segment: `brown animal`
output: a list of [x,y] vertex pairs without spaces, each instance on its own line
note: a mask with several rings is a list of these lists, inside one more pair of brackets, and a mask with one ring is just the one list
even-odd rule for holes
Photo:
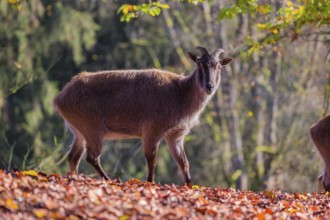
[[324,169],[323,174],[318,177],[318,183],[317,192],[330,191],[330,115],[327,115],[327,116],[323,118],[317,123],[311,127],[309,132],[312,139],[322,158],[324,163]]
[[87,153],[86,160],[97,172],[103,179],[109,179],[101,166],[99,159],[101,152],[103,139],[141,138],[143,145],[148,171],[147,181],[154,182],[154,171],[156,163],[156,156],[159,143],[164,138],[172,156],[177,163],[182,173],[185,183],[192,184],[189,169],[189,163],[186,156],[183,144],[185,135],[189,133],[190,129],[198,124],[198,117],[220,84],[220,77],[221,68],[231,62],[231,58],[220,59],[219,55],[225,52],[221,49],[216,49],[210,55],[204,47],[197,47],[202,53],[201,57],[189,52],[190,58],[196,63],[197,67],[187,78],[171,72],[156,69],[103,71],[92,73],[83,72],[73,78],[54,100],[54,105],[58,113],[63,117],[66,124],[73,133],[74,137],[68,157],[71,172],[76,172],[82,155],[86,148]]

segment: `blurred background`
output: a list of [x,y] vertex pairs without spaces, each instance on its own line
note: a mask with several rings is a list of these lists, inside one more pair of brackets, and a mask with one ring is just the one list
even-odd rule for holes
[[[273,0],[253,1],[169,1],[160,6],[149,1],[146,9],[131,6],[137,1],[118,1],[108,0],[73,1],[39,0],[27,1],[1,0],[0,7],[0,169],[32,169],[50,174],[55,173],[65,174],[68,170],[67,155],[72,138],[63,121],[54,111],[52,103],[55,96],[72,77],[82,71],[92,71],[118,69],[160,68],[188,75],[195,65],[186,55],[188,51],[198,52],[194,47],[201,45],[211,50],[220,47],[225,49],[226,55],[234,57],[234,62],[223,71],[221,86],[201,117],[201,124],[186,137],[185,146],[191,169],[193,183],[206,186],[230,187],[258,191],[266,188],[287,191],[311,192],[316,190],[316,178],[321,173],[323,164],[309,137],[308,131],[311,125],[329,112],[330,78],[330,27],[316,14],[321,11],[316,8],[313,15],[305,11],[309,2],[316,7],[315,1],[281,1]],[[130,178],[146,179],[146,167],[140,140],[105,141],[101,161],[104,168],[111,178],[120,178],[124,181]],[[155,182],[183,184],[180,172],[163,141],[159,149]],[[83,158],[78,172],[94,177],[98,177]],[[322,9],[329,13],[330,7],[327,0],[322,2]],[[299,13],[303,14],[305,20],[295,20]]]

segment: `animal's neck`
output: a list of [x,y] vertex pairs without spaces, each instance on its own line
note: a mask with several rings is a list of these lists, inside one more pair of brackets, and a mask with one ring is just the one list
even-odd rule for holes
[[210,97],[210,96],[205,93],[202,89],[199,80],[198,74],[198,70],[196,68],[190,75],[181,80],[182,90],[184,91],[185,97],[185,109],[191,114],[197,113],[203,110],[208,101]]

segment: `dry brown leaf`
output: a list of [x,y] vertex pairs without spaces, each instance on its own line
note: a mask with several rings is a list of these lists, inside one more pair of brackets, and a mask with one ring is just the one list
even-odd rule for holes
[[82,219],[201,219],[255,219],[259,220],[270,219],[330,219],[330,194],[304,193],[289,193],[272,190],[266,190],[260,193],[215,187],[213,188],[194,185],[192,187],[169,184],[164,185],[145,182],[137,179],[131,179],[126,182],[122,182],[118,179],[105,181],[91,178],[81,175],[61,176],[57,174],[47,175],[41,172],[16,170],[7,172],[0,170],[0,211],[2,219],[69,219],[73,220]]

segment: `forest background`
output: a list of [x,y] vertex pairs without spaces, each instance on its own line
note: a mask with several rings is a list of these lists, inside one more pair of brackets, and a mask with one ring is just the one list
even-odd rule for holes
[[[190,164],[193,183],[199,185],[229,187],[258,191],[266,188],[290,191],[315,191],[317,177],[322,171],[322,162],[309,137],[308,128],[329,112],[330,82],[330,0],[279,1],[275,0],[219,1],[190,1],[147,2],[102,0],[78,1],[35,0],[31,1],[0,0],[0,169],[32,169],[43,172],[64,174],[69,170],[66,158],[72,136],[66,129],[62,120],[54,111],[52,103],[55,96],[72,77],[82,71],[93,71],[115,69],[161,68],[188,75],[195,65],[186,56],[187,51],[196,51],[195,46],[202,45],[210,50],[220,47],[225,49],[227,55],[235,58],[234,62],[223,71],[221,86],[201,117],[201,124],[192,131],[185,141],[185,147]],[[105,142],[101,159],[104,168],[111,178],[120,177],[123,181],[132,178],[145,179],[146,168],[140,141],[135,140]],[[164,143],[159,148],[155,182],[182,184],[181,176]],[[95,173],[83,159],[79,171],[96,178]]]

